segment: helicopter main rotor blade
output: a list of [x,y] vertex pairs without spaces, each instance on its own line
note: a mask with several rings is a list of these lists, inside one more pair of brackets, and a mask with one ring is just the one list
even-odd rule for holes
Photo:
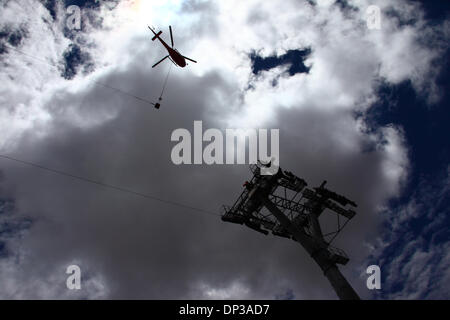
[[171,26],[169,26],[170,35],[172,48],[174,47],[174,43],[173,39],[172,30]]
[[168,55],[166,56],[152,66],[152,68],[153,68],[162,62],[167,58],[170,56]]
[[183,56],[184,58],[195,63],[196,63],[198,62],[194,60],[185,56]]

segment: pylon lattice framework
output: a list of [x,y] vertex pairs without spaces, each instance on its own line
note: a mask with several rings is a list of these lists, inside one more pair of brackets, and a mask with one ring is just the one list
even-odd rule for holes
[[[308,189],[306,181],[288,171],[284,171],[280,168],[275,175],[261,175],[259,165],[249,165],[253,175],[251,180],[245,182],[243,191],[232,207],[223,206],[222,221],[241,224],[266,235],[271,231],[273,235],[291,239],[298,242],[302,245],[321,268],[338,295],[342,299],[359,299],[357,294],[340,272],[336,264],[346,265],[349,259],[344,251],[329,245],[355,215],[355,211],[345,208],[346,204],[356,207],[354,202],[336,193],[325,188],[326,180],[320,187]],[[327,208],[336,214],[336,229],[323,235],[319,217]]]

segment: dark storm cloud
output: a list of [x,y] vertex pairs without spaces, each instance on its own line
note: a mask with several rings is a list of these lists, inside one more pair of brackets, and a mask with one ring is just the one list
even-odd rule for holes
[[[22,178],[30,182],[25,188],[30,191],[36,188],[46,190],[42,193],[19,202],[20,209],[50,219],[52,223],[38,223],[28,236],[25,245],[35,253],[36,264],[49,266],[49,271],[71,257],[82,258],[96,266],[95,270],[106,277],[106,283],[115,297],[185,297],[192,282],[208,273],[209,252],[221,252],[219,243],[224,240],[212,241],[222,225],[219,217],[191,216],[179,209],[137,199],[58,178],[15,168],[21,172]],[[176,97],[166,99],[159,114],[152,107],[125,101],[116,119],[100,127],[83,131],[56,124],[49,139],[38,146],[33,143],[21,149],[28,150],[26,157],[32,154],[36,160],[74,172],[153,194],[170,196],[169,200],[175,200],[213,210],[217,210],[223,200],[214,201],[214,188],[209,179],[213,169],[207,172],[195,167],[175,167],[170,160],[170,135],[172,130],[178,127],[191,128],[193,120],[205,118],[201,113],[206,107],[201,100],[189,94],[194,88],[179,84],[174,77],[170,89],[180,92]],[[153,80],[138,69],[132,69],[126,74],[119,77],[137,91],[160,87],[160,79]],[[212,74],[195,81],[189,79],[200,97],[208,96],[207,90],[214,90],[214,86],[226,86],[217,75]],[[95,96],[104,93],[95,86],[95,93],[84,100],[85,105],[98,108],[103,98]],[[146,278],[148,285],[143,286],[142,278]],[[54,109],[61,108],[56,99]],[[35,209],[42,206],[46,209],[41,212]],[[59,238],[58,243],[53,240],[55,235]],[[201,248],[207,242],[207,248]]]

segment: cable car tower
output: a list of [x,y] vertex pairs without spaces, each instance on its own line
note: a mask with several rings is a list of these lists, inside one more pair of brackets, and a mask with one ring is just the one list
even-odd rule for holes
[[[305,181],[288,171],[284,171],[280,168],[275,175],[261,175],[259,165],[254,164],[249,167],[253,174],[252,180],[245,182],[243,191],[232,207],[223,206],[222,220],[228,222],[244,225],[266,235],[271,231],[273,235],[291,239],[300,243],[320,267],[331,284],[340,299],[359,299],[358,295],[338,269],[337,264],[344,265],[350,260],[343,250],[331,246],[330,244],[343,228],[357,214],[353,210],[344,207],[348,205],[357,206],[354,202],[325,188],[326,180],[320,187],[308,189]],[[319,217],[327,208],[337,215],[337,226],[335,231],[323,235]]]

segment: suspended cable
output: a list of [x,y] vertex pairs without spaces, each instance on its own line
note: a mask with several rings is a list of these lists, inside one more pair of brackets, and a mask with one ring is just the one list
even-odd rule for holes
[[[95,80],[85,79],[95,84],[115,91],[122,94],[133,98],[151,105],[155,106],[155,103],[152,102],[146,99],[130,93],[118,88],[99,82]],[[40,58],[33,56],[22,51],[9,45],[5,44],[5,46],[22,54],[38,61],[45,64],[58,69],[58,65],[54,64]]]
[[159,101],[161,101],[167,84],[167,81],[169,77],[171,71],[172,65],[173,64],[170,64],[169,69],[164,82],[161,94],[159,98]]
[[164,203],[175,206],[205,214],[216,216],[220,216],[218,213],[195,207],[178,202],[164,199],[158,197],[153,195],[143,193],[119,186],[109,184],[102,182],[78,175],[44,166],[39,164],[27,161],[22,160],[17,158],[6,155],[0,154],[0,158],[12,161],[35,168],[63,176],[69,177],[75,179],[88,183],[115,190],[121,192],[130,194],[144,198]]

